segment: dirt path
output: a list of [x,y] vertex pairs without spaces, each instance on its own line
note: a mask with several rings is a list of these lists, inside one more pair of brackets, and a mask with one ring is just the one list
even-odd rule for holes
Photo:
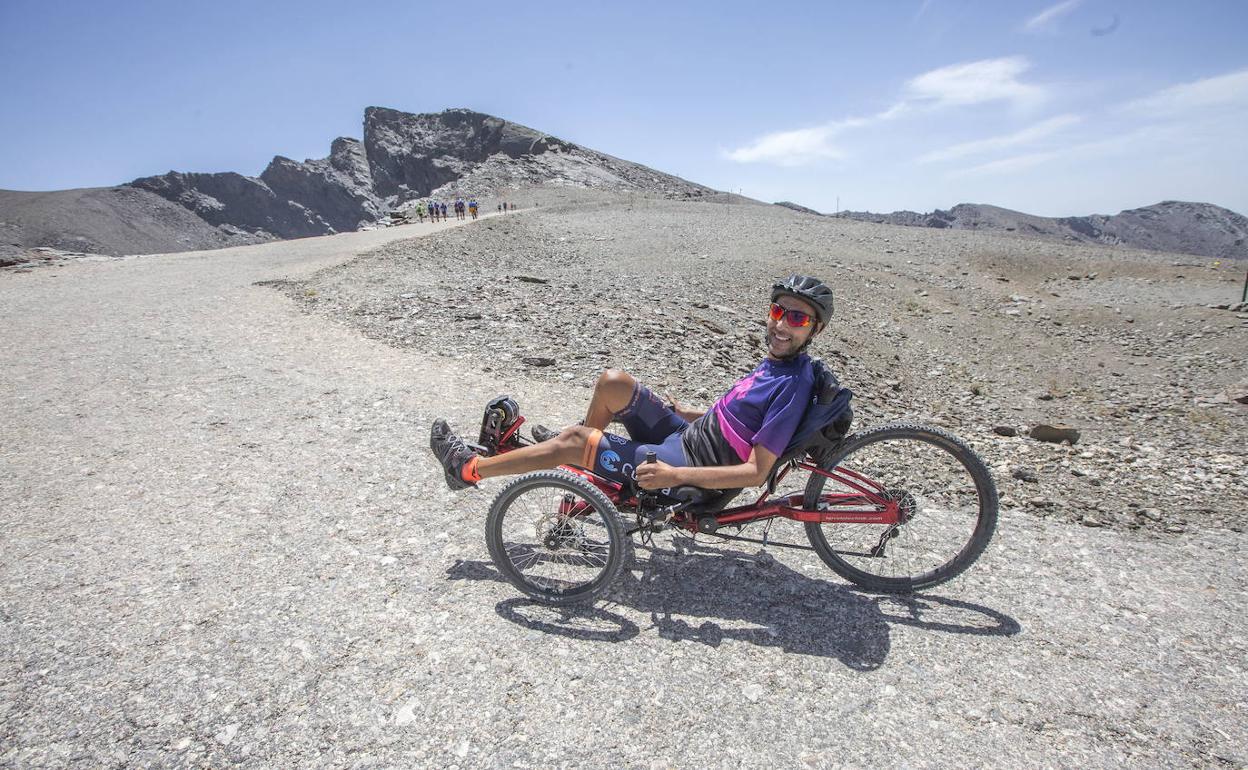
[[985,559],[959,582],[908,602],[852,592],[811,556],[663,539],[640,562],[612,602],[570,617],[534,609],[494,576],[483,543],[483,514],[494,489],[451,496],[425,450],[429,420],[440,413],[471,427],[485,399],[505,390],[549,424],[576,418],[581,392],[537,382],[500,382],[439,359],[374,343],[341,326],[299,313],[290,300],[254,281],[301,277],[375,245],[442,227],[416,226],[233,249],[71,265],[0,276],[0,395],[1,576],[0,627],[0,763],[6,766],[309,765],[463,765],[766,766],[1013,764],[1242,766],[1247,763],[1243,535],[1197,532],[1166,543],[1007,515]]

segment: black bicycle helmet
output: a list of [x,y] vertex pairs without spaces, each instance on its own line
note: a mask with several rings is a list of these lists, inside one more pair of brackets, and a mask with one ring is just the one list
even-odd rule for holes
[[805,301],[813,305],[816,309],[816,315],[820,325],[825,325],[833,313],[833,291],[818,278],[796,274],[792,274],[787,279],[775,283],[772,288],[771,299],[772,303],[781,295],[789,295]]

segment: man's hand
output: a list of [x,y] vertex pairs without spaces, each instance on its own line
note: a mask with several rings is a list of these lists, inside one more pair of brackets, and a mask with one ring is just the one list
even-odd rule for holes
[[670,393],[665,391],[664,396],[668,403],[669,408],[678,414],[682,413],[683,407]]
[[636,467],[635,477],[639,486],[645,489],[661,489],[679,485],[682,483],[680,472],[684,469],[669,465],[661,461],[650,463],[643,463]]
[[664,395],[672,411],[679,416],[689,422],[691,422],[704,414],[705,410],[697,410],[691,409],[677,401],[669,392],[665,392]]

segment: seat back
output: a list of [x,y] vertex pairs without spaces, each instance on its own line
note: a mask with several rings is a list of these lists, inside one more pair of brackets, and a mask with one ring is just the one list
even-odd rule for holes
[[773,467],[767,483],[769,491],[774,491],[779,471],[790,461],[809,455],[817,461],[821,460],[829,454],[849,432],[852,424],[853,412],[850,404],[853,394],[850,389],[842,387],[833,372],[820,360],[813,359],[814,384],[811,402],[784,452]]

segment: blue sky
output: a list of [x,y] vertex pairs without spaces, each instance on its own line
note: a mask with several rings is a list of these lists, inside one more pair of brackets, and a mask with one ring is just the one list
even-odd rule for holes
[[362,110],[372,104],[421,113],[460,105],[504,117],[629,160],[768,201],[788,199],[825,211],[946,208],[960,202],[990,203],[1048,216],[1107,213],[1169,199],[1208,201],[1248,214],[1248,154],[1243,126],[1248,125],[1248,2],[1174,2],[917,0],[861,3],[712,2],[550,3],[319,2],[43,2],[0,0],[0,188],[29,190],[108,185],[167,170],[260,172],[272,156],[324,157],[334,136],[361,136]]

